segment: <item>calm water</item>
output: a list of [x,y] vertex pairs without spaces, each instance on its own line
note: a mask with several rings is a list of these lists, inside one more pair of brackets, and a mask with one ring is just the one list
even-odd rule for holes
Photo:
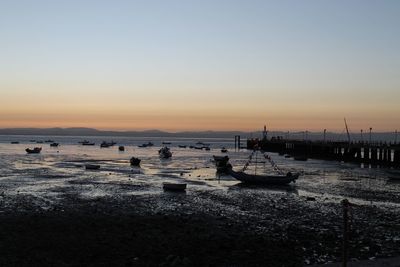
[[[223,155],[220,151],[222,147],[227,147],[231,163],[237,171],[242,168],[250,154],[247,150],[235,151],[233,139],[204,139],[158,138],[98,137],[0,136],[0,193],[8,195],[29,194],[50,202],[56,201],[67,193],[73,193],[85,198],[138,194],[162,194],[162,183],[168,181],[185,181],[188,185],[187,195],[194,191],[209,190],[227,191],[237,188],[240,183],[229,176],[217,177],[211,155]],[[302,176],[288,191],[301,196],[313,196],[322,201],[339,201],[345,197],[354,202],[378,205],[398,208],[400,204],[400,183],[393,182],[388,178],[398,174],[394,170],[361,168],[355,165],[330,161],[312,160],[301,162],[272,153],[268,153],[283,171],[301,172]],[[169,146],[173,154],[172,159],[164,160],[159,159],[158,153],[163,141],[172,143]],[[211,151],[177,147],[179,145],[194,145],[199,141],[210,144]],[[257,172],[272,172],[269,163],[263,163],[260,154]],[[48,143],[36,144],[29,140],[40,140],[44,141],[50,139],[61,144],[58,148],[52,148]],[[143,159],[140,168],[130,167],[129,160],[133,156]],[[26,154],[25,148],[39,146],[43,147],[42,154]],[[101,169],[97,171],[89,171],[84,168],[85,163],[95,163],[101,165]],[[100,148],[99,144],[103,141],[117,141],[116,147]],[[97,144],[94,146],[83,146],[77,143],[86,139]],[[137,146],[150,141],[154,143],[154,147],[141,148]],[[118,151],[118,145],[125,145],[125,152]],[[254,164],[248,169],[249,173],[254,172]],[[272,192],[270,188],[257,189],[268,192]],[[10,144],[18,140],[21,144]]]

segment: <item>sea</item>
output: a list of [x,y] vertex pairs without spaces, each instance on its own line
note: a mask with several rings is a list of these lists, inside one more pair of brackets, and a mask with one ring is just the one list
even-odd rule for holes
[[[217,174],[213,160],[213,155],[228,155],[235,170],[241,170],[248,161],[252,151],[245,149],[234,149],[234,138],[187,138],[159,137],[65,136],[27,136],[1,135],[0,140],[0,195],[31,195],[50,203],[59,200],[67,191],[74,190],[78,197],[91,199],[99,197],[152,194],[163,194],[162,183],[167,182],[178,182],[187,184],[186,194],[202,191],[214,191],[225,192],[240,187],[241,183],[230,176]],[[300,178],[294,183],[281,189],[281,192],[319,199],[320,201],[337,203],[346,198],[355,203],[392,208],[400,208],[400,171],[391,169],[367,167],[341,162],[310,159],[306,161],[298,161],[273,153],[267,153],[280,169],[284,172],[300,173]],[[256,153],[246,172],[251,173],[274,173],[269,161],[265,159],[262,153]],[[171,159],[160,159],[158,151],[166,141],[173,154]],[[129,160],[133,156],[141,159],[141,167],[132,167]],[[27,154],[25,148],[42,147],[41,154]],[[247,189],[269,192],[276,192],[276,188],[260,187]],[[107,148],[101,148],[100,143],[104,141],[108,142],[115,141],[117,145]],[[97,164],[101,166],[99,170],[85,170],[85,164]],[[199,142],[209,145],[210,150],[193,149],[189,146],[200,146]],[[95,142],[95,146],[84,146],[79,143],[85,140]],[[142,148],[138,145],[150,142],[155,146]],[[49,140],[59,143],[59,147],[50,147]],[[119,151],[118,146],[124,146],[126,151]],[[227,149],[227,153],[220,152],[223,147]],[[186,148],[178,147],[186,144]],[[20,142],[15,145],[10,142]]]

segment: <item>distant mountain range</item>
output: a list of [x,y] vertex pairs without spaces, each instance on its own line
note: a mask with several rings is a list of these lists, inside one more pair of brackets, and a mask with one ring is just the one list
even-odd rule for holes
[[250,136],[252,133],[248,133],[239,131],[204,131],[192,132],[188,131],[180,132],[168,132],[157,130],[135,131],[108,131],[100,130],[89,128],[8,128],[4,129],[0,129],[0,135],[29,135],[38,136],[42,135],[49,136],[112,136],[135,137],[171,137],[194,138],[198,137],[207,138],[228,138],[232,137],[236,135],[240,135],[244,137]]
[[[22,135],[45,136],[110,136],[133,137],[169,137],[192,138],[234,138],[235,135],[240,135],[243,141],[247,138],[262,138],[262,132],[260,131],[251,132],[235,131],[194,131],[168,132],[157,130],[135,131],[107,131],[88,128],[7,128],[5,129],[0,129],[0,135]],[[293,132],[273,131],[268,133],[268,137],[277,136],[281,136],[284,138],[304,140],[302,139],[315,140],[323,140],[323,132]],[[396,134],[393,132],[378,132],[371,134],[371,140],[378,141],[394,142],[396,139]],[[330,140],[334,141],[341,140],[347,140],[347,135],[344,133],[340,133],[326,132],[326,140]],[[361,141],[359,140],[369,141],[369,133],[364,133],[363,138],[360,133],[350,135],[352,141]],[[397,142],[400,142],[400,134],[397,138]]]

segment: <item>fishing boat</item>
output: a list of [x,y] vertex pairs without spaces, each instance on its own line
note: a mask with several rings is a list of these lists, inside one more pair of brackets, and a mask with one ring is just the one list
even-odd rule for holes
[[81,142],[79,142],[79,143],[84,146],[94,146],[95,144],[95,143],[85,140]]
[[232,176],[234,178],[244,183],[253,184],[277,185],[286,185],[297,180],[299,176],[299,174],[293,174],[289,172],[285,175],[261,175],[253,174],[255,175],[248,174],[244,172],[237,172],[230,169],[229,171],[228,169],[228,174]]
[[19,142],[17,141],[12,141],[11,144],[19,144]]
[[41,152],[42,148],[40,147],[36,147],[32,149],[28,148],[26,150],[27,153],[30,154],[37,154]]
[[227,156],[217,156],[213,155],[213,158],[215,163],[216,169],[217,167],[217,172],[227,172],[227,170],[232,168],[232,167],[229,163],[228,165],[229,159],[229,157]]
[[106,148],[110,147],[114,145],[114,144],[112,141],[111,143],[103,141],[100,145],[101,148]]
[[187,187],[187,184],[185,183],[169,183],[165,182],[164,184],[163,182],[163,189],[166,191],[185,191]]
[[144,144],[137,146],[141,148],[151,147],[155,145],[151,142],[147,142],[149,143],[144,143]]
[[141,161],[141,159],[134,157],[133,156],[130,160],[131,167],[132,166],[139,166]]
[[100,165],[90,164],[86,164],[85,167],[86,170],[96,170],[100,169]]
[[48,139],[50,140],[45,140],[45,143],[54,143],[54,140],[52,140]]
[[166,147],[164,147],[159,150],[159,154],[160,158],[164,158],[165,159],[170,158],[172,157],[172,153],[169,148],[165,146]]
[[180,145],[177,147],[182,148],[186,148],[188,146],[184,145]]
[[162,142],[163,145],[170,145],[172,143],[170,142]]
[[51,147],[58,147],[59,145],[59,143],[53,142],[55,143],[51,143],[50,146]]
[[224,146],[221,150],[222,153],[227,153],[228,151]]
[[[299,173],[294,174],[290,172],[284,173],[277,165],[267,153],[263,154],[264,158],[269,161],[274,170],[278,173],[274,175],[264,174],[257,174],[257,162],[258,164],[257,155],[258,151],[254,150],[243,168],[242,171],[237,172],[230,168],[227,171],[227,173],[236,179],[244,183],[251,184],[277,185],[287,185],[297,180],[299,176]],[[254,174],[245,173],[245,171],[253,160],[255,155],[255,169]]]

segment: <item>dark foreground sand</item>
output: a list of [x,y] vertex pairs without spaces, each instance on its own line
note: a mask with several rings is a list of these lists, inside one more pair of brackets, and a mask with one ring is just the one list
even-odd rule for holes
[[[320,199],[311,200],[284,189],[269,192],[239,188],[230,192],[194,191],[183,194],[162,193],[146,195],[104,197],[85,199],[71,192],[64,192],[63,197],[54,202],[30,195],[0,196],[0,266],[300,266],[309,264],[339,261],[341,256],[342,213],[340,203],[325,202]],[[379,208],[373,205],[352,207],[352,226],[350,250],[350,258],[365,259],[373,257],[386,257],[400,255],[400,216],[396,210]]]

